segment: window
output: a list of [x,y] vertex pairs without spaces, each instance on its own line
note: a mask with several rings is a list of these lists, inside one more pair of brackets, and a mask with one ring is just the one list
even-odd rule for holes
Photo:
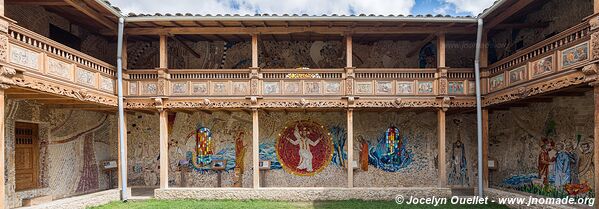
[[39,155],[38,124],[17,122],[15,125],[15,156],[16,186],[15,190],[18,191],[37,188],[39,187]]

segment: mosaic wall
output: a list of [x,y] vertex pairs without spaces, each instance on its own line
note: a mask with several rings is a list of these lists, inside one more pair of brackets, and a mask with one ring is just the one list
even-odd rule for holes
[[491,185],[552,197],[563,197],[569,195],[578,197],[595,196],[591,188],[593,184],[593,167],[592,163],[593,145],[593,97],[590,91],[583,97],[556,97],[553,102],[532,105],[528,107],[511,108],[507,111],[498,111],[490,114],[490,142],[489,155],[497,161],[497,170],[490,171]]
[[[345,68],[345,46],[340,41],[281,41],[277,42],[271,41],[264,41],[259,46],[259,66],[263,68],[296,68],[300,67],[319,68]],[[224,42],[220,41],[210,42],[203,41],[186,43],[202,56],[197,57],[184,48],[179,42],[169,39],[168,45],[169,61],[169,67],[179,69],[206,69],[210,68],[243,69],[251,66],[251,42]],[[420,50],[417,54],[407,58],[407,51],[419,43],[413,41],[379,41],[367,43],[354,43],[353,56],[353,62],[356,67],[370,68],[435,67],[436,63],[435,44],[430,44]],[[128,64],[130,69],[152,69],[158,67],[158,42],[128,42]],[[447,41],[447,65],[455,68],[466,67],[473,67],[475,45],[473,41]]]
[[[102,160],[116,160],[117,156],[116,150],[117,144],[115,116],[102,113],[90,112],[66,109],[53,109],[33,102],[8,100],[6,108],[6,147],[7,183],[6,188],[9,206],[14,207],[21,206],[22,199],[50,194],[54,199],[93,192],[109,188],[109,175],[100,170],[99,165]],[[15,122],[31,122],[39,125],[40,155],[40,182],[41,188],[37,189],[15,192],[15,151],[14,126]],[[111,183],[116,184],[116,173]]]
[[490,50],[489,48],[489,60],[492,64],[495,60],[499,60],[512,54],[520,48],[525,48],[559,33],[564,30],[578,24],[584,19],[593,13],[593,0],[574,0],[570,1],[556,0],[549,0],[537,9],[527,14],[521,23],[541,23],[545,22],[549,25],[545,27],[527,27],[519,29],[513,29],[501,30],[489,37]]
[[44,36],[49,37],[50,29],[50,24],[54,25],[80,38],[81,42],[81,47],[80,51],[111,64],[116,64],[116,41],[113,42],[109,41],[103,37],[92,33],[95,31],[90,31],[73,23],[66,19],[54,13],[46,11],[42,6],[24,6],[7,4],[9,5],[5,5],[5,15],[9,18],[16,21],[18,25]]
[[[260,112],[260,159],[268,169],[262,172],[262,185],[268,187],[337,187],[346,185],[347,146],[346,141],[346,112]],[[218,171],[221,176],[221,186],[251,187],[252,181],[251,116],[244,112],[216,112],[177,113],[169,115],[169,185],[179,187],[218,187]],[[355,186],[363,187],[435,186],[437,179],[437,168],[435,163],[437,158],[436,113],[431,112],[415,113],[392,113],[356,112],[354,117],[355,137],[356,135],[354,158],[359,167],[355,172]],[[128,116],[129,166],[129,182],[133,185],[158,186],[159,182],[159,154],[158,135],[159,119],[157,115],[138,114]],[[474,115],[456,115],[447,117],[447,147],[446,152],[448,180],[451,185],[464,186],[472,186],[475,179],[475,150]],[[412,118],[420,118],[416,122]],[[389,130],[395,130],[390,134]]]

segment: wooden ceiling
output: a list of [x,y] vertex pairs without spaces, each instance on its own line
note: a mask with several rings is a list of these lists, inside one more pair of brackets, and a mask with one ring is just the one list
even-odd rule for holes
[[92,32],[109,31],[116,32],[118,19],[114,13],[103,5],[93,0],[4,0],[5,4],[9,5],[42,6],[48,11],[55,13],[73,22],[86,28]]

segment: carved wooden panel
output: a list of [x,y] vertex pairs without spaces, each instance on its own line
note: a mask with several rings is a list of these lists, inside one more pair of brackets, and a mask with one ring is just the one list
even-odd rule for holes
[[104,91],[113,93],[114,91],[115,85],[115,81],[112,79],[108,77],[104,76],[100,76],[100,83],[99,88]]
[[96,74],[90,71],[86,70],[82,68],[76,68],[75,75],[75,82],[81,84],[92,87],[95,87],[97,81]]
[[67,80],[71,80],[72,76],[72,65],[71,65],[67,63],[50,57],[48,57],[47,62],[47,72],[48,74],[57,76]]
[[36,52],[32,51],[16,45],[11,43],[10,48],[10,62],[16,64],[30,68],[35,70],[38,71],[40,70],[40,54]]

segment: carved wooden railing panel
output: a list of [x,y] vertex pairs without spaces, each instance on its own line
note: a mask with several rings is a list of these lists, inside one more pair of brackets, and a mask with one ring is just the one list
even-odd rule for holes
[[587,64],[591,56],[590,43],[590,27],[588,22],[583,22],[552,37],[520,51],[489,66],[487,71],[488,77],[486,85],[489,94],[513,87],[526,85],[528,83],[538,81],[559,73],[582,67]]
[[[350,91],[354,95],[364,97],[372,96],[377,97],[420,96],[437,97],[439,81],[437,69],[354,69],[354,79],[348,80],[345,69],[261,69],[257,75],[258,79],[256,88],[257,96],[266,98],[271,97],[308,97],[347,96],[345,91],[347,82],[352,82],[354,88]],[[127,96],[139,97],[150,96],[200,97],[246,97],[251,95],[251,70],[247,69],[183,70],[167,70],[154,69],[150,70],[132,70],[126,71],[126,88]],[[474,94],[474,73],[472,69],[449,69],[447,75],[447,84],[448,94],[456,96]]]
[[344,94],[344,84],[345,73],[344,69],[263,69],[261,72],[262,78],[260,82],[260,92],[264,97],[289,96],[297,96],[301,95],[314,96],[329,96],[334,95],[339,96]]
[[115,95],[115,78],[116,72],[115,67],[102,61],[49,39],[12,23],[9,28],[8,36],[9,40],[9,62],[11,66],[20,71],[25,71],[40,79],[45,79],[50,78],[54,81],[59,81],[79,87],[84,87]]

